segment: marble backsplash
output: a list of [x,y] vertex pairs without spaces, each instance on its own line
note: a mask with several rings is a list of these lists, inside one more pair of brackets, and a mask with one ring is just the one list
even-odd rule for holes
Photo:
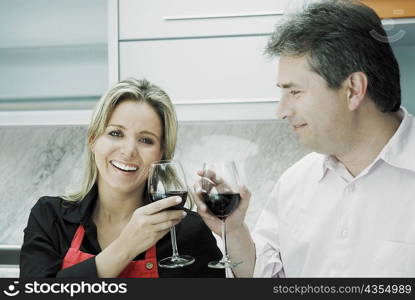
[[[86,126],[46,126],[22,127],[0,127],[0,202],[0,245],[22,245],[23,233],[31,207],[42,195],[62,195],[67,187],[79,180],[81,174],[86,130]],[[282,172],[306,153],[298,144],[294,135],[286,122],[282,121],[235,121],[231,122],[185,122],[180,124],[176,159],[181,160],[188,175],[189,186],[197,179],[196,172],[202,165],[203,161],[209,161],[216,158],[225,159],[234,159],[238,164],[242,179],[252,192],[252,197],[246,220],[249,227],[253,227],[273,186]]]

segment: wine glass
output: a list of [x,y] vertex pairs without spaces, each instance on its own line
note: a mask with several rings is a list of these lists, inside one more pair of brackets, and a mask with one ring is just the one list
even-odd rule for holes
[[240,202],[240,195],[239,190],[241,186],[237,169],[234,161],[227,161],[229,162],[217,163],[204,163],[203,168],[203,173],[201,181],[201,197],[203,201],[209,209],[211,213],[221,219],[222,223],[222,238],[224,245],[224,252],[223,257],[219,260],[210,262],[208,266],[212,268],[217,268],[221,269],[230,267],[230,269],[240,264],[241,262],[236,263],[232,262],[228,254],[226,234],[226,219],[238,206]]
[[[148,189],[149,194],[152,201],[156,201],[173,196],[180,196],[182,200],[180,204],[167,208],[171,210],[183,208],[187,198],[188,192],[188,188],[184,171],[179,161],[171,160],[166,160],[151,164],[149,172]],[[159,261],[158,266],[166,268],[177,268],[186,266],[192,264],[195,260],[194,258],[188,255],[179,255],[178,252],[176,237],[176,231],[173,225],[170,229],[172,248],[172,256],[163,259]]]

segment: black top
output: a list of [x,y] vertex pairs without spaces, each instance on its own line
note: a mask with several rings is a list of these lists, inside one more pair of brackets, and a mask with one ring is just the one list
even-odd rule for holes
[[[24,241],[21,249],[20,260],[20,277],[97,277],[97,271],[94,257],[61,271],[61,266],[78,226],[82,224],[85,229],[85,235],[80,250],[96,256],[101,250],[97,237],[97,231],[96,226],[91,217],[97,197],[97,186],[93,188],[81,202],[70,203],[58,197],[41,197],[31,210],[27,226],[24,231]],[[197,213],[186,209],[187,215],[176,227],[176,231],[179,254],[187,254],[195,257],[195,262],[191,265],[176,269],[158,268],[160,277],[226,277],[223,269],[212,269],[207,266],[208,262],[222,257],[221,251],[217,248],[216,241],[211,232]],[[170,256],[172,252],[170,233],[168,233],[156,243],[158,260]],[[134,260],[144,259],[144,253],[137,256]]]

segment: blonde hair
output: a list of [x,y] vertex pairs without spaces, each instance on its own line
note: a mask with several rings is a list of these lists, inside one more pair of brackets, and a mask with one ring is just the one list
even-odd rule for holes
[[126,100],[134,100],[147,103],[155,110],[160,119],[162,127],[161,149],[163,153],[162,160],[169,160],[173,158],[176,145],[178,124],[174,107],[168,95],[162,89],[146,80],[147,79],[139,80],[133,78],[129,78],[116,84],[102,96],[95,108],[87,132],[87,144],[83,178],[81,183],[77,190],[68,193],[63,197],[65,200],[74,202],[82,200],[94,186],[97,180],[98,175],[98,171],[91,148],[99,136],[103,134],[108,124],[109,120],[117,105]]

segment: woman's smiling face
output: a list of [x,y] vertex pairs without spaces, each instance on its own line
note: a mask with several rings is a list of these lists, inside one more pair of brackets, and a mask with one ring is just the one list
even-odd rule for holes
[[124,193],[131,193],[140,191],[145,183],[148,176],[148,168],[152,162],[160,160],[163,153],[161,145],[162,143],[162,126],[159,117],[153,108],[148,104],[144,102],[138,102],[134,100],[126,100],[117,105],[111,116],[107,126],[103,134],[98,137],[92,148],[98,170],[98,183],[101,188],[107,189]]

